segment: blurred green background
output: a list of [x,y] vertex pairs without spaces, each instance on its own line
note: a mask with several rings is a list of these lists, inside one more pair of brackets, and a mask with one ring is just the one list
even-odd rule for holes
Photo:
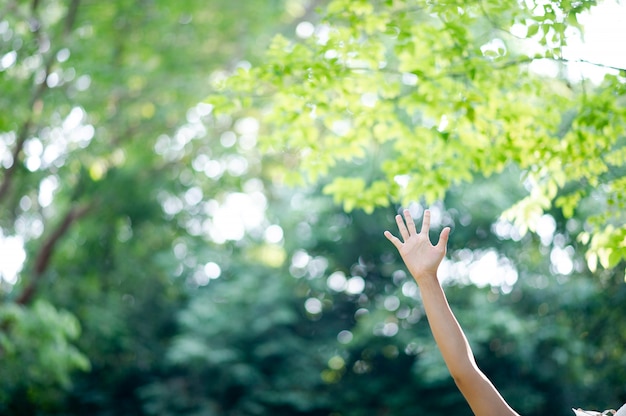
[[[418,219],[426,206],[433,210],[433,236],[445,225],[454,228],[441,275],[451,304],[469,338],[480,365],[510,403],[522,415],[570,415],[572,407],[611,409],[626,401],[625,169],[626,71],[606,64],[591,65],[605,72],[597,82],[568,72],[567,35],[579,28],[577,17],[596,2],[445,2],[273,0],[260,1],[190,0],[0,0],[0,415],[468,415],[472,413],[452,381],[430,335],[417,288],[382,231],[395,227],[393,217],[403,205]],[[546,75],[531,65],[544,62],[553,71]]]

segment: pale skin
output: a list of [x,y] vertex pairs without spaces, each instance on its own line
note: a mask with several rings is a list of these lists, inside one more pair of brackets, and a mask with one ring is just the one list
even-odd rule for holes
[[441,262],[445,256],[450,229],[447,227],[442,230],[437,244],[433,245],[429,239],[430,219],[430,211],[425,211],[420,233],[418,233],[413,219],[408,210],[403,210],[404,218],[397,214],[396,219],[401,239],[386,230],[384,234],[398,250],[406,266],[420,288],[424,308],[435,340],[453,379],[476,416],[520,416],[506,402],[491,382],[477,366],[474,356],[466,337],[451,309],[437,276],[437,271]]

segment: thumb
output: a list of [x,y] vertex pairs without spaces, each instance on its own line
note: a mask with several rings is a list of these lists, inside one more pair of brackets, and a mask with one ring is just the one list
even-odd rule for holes
[[440,235],[439,240],[436,247],[441,248],[446,248],[450,233],[451,230],[450,227],[446,227],[441,231]]

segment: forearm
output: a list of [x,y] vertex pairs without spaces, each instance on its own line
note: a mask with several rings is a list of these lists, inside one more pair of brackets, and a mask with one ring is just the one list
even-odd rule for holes
[[426,313],[433,335],[451,375],[476,416],[520,416],[511,409],[492,384],[477,366],[468,341],[462,329],[450,308],[443,289],[435,276],[418,280]]
[[462,381],[463,375],[476,369],[474,357],[466,337],[463,332],[456,318],[451,310],[443,290],[439,282],[435,276],[419,279],[419,285],[422,296],[424,306],[433,336],[440,350],[446,364],[451,374],[457,383]]

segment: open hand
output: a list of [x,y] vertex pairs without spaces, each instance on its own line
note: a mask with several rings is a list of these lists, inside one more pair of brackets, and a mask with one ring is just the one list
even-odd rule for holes
[[445,255],[447,243],[450,231],[450,227],[445,227],[441,232],[437,245],[433,246],[429,238],[430,218],[430,211],[426,210],[424,213],[421,231],[417,233],[415,224],[408,209],[403,210],[404,220],[399,214],[395,217],[402,240],[401,240],[388,231],[384,232],[385,237],[394,244],[400,254],[408,269],[418,283],[421,279],[431,277],[436,277],[438,267]]

